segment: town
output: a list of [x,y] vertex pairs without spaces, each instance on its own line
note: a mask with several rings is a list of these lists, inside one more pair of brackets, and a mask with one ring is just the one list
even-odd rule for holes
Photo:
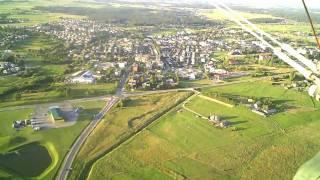
[[[89,20],[64,19],[56,23],[49,23],[32,27],[28,31],[40,32],[46,35],[51,36],[64,41],[68,44],[66,57],[72,60],[77,68],[73,68],[75,72],[72,72],[64,78],[66,83],[80,83],[93,84],[100,80],[104,82],[111,82],[118,81],[122,74],[125,68],[129,68],[131,71],[127,87],[128,90],[142,89],[148,90],[163,89],[178,87],[181,81],[191,81],[205,79],[216,81],[253,75],[257,74],[262,70],[253,66],[257,64],[277,67],[283,65],[283,62],[275,57],[267,47],[260,42],[252,38],[247,38],[249,34],[240,29],[217,27],[203,30],[187,31],[178,31],[174,34],[170,35],[148,35],[139,38],[138,34],[143,32],[130,32],[123,27],[119,27],[109,24],[103,24]],[[320,53],[319,49],[313,48],[304,48],[300,47],[298,51],[311,58],[316,60]],[[16,72],[21,69],[14,65],[8,71],[5,67],[9,65],[2,64],[3,74],[7,74]],[[27,38],[28,34],[16,37],[15,39]],[[90,72],[89,76],[83,76],[84,71]],[[2,44],[8,43],[9,40],[4,39]]]

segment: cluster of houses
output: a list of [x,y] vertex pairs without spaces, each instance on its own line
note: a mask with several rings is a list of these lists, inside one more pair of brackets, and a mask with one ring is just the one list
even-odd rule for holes
[[[245,39],[246,33],[237,29],[222,29],[217,27],[217,28],[207,32],[190,32],[186,31],[178,32],[176,34],[164,36],[160,35],[152,36],[147,38],[136,46],[134,54],[134,59],[136,63],[132,69],[132,73],[128,85],[133,89],[141,87],[149,87],[150,83],[147,79],[151,79],[151,75],[156,75],[159,80],[168,77],[166,74],[174,72],[179,78],[179,80],[199,80],[204,78],[206,73],[211,77],[209,78],[221,80],[229,78],[235,78],[249,75],[249,72],[231,72],[219,66],[224,65],[224,59],[217,60],[213,56],[215,52],[230,52],[227,57],[229,61],[229,66],[236,66],[242,64],[244,57],[247,53],[256,53],[260,55],[256,57],[259,61],[270,60],[273,56],[269,52],[268,48],[261,43],[250,40],[237,40],[240,39]],[[162,83],[167,83],[173,85],[178,82],[174,79],[170,78],[157,82]],[[252,52],[247,52],[249,48]]]
[[[186,30],[168,35],[157,35],[149,36],[145,35],[145,39],[138,39],[136,35],[135,31],[130,30],[110,24],[100,23],[92,20],[84,19],[63,19],[59,21],[34,26],[33,30],[64,40],[68,44],[70,49],[68,54],[69,58],[75,61],[79,61],[81,65],[86,64],[91,66],[90,73],[81,75],[73,76],[67,80],[70,83],[79,83],[94,84],[99,77],[106,76],[106,71],[112,69],[113,77],[120,77],[122,70],[128,66],[129,62],[135,62],[132,67],[129,78],[128,85],[131,89],[142,88],[147,89],[151,88],[169,87],[173,87],[177,85],[179,80],[167,74],[175,73],[180,80],[196,80],[204,78],[207,74],[211,79],[220,80],[245,76],[249,76],[249,72],[233,72],[232,68],[246,63],[244,60],[249,53],[256,55],[256,61],[270,61],[273,57],[271,50],[262,43],[252,38],[250,34],[240,29],[228,28],[217,26],[205,31],[190,31]],[[305,48],[300,48],[301,53],[317,53]],[[142,32],[150,30],[138,27],[137,31]],[[227,57],[219,56],[220,52],[227,53]]]
[[[190,80],[201,79],[203,73],[208,73],[213,79],[222,79],[246,76],[249,74],[245,72],[236,72],[238,73],[229,72],[224,68],[220,68],[224,65],[225,58],[215,59],[214,56],[216,52],[230,52],[227,57],[228,62],[228,66],[235,66],[244,64],[244,59],[247,54],[257,54],[257,60],[261,61],[265,61],[269,60],[273,57],[268,48],[259,42],[247,38],[245,37],[250,35],[241,30],[237,29],[223,28],[217,27],[210,30],[211,31],[199,32],[190,32],[186,31],[178,32],[176,34],[165,36],[157,36],[153,37],[154,41],[160,48],[161,60],[163,61],[165,70],[177,71],[179,75],[182,79]],[[238,40],[243,39],[245,40]]]
[[134,56],[134,62],[131,67],[131,72],[129,78],[128,84],[128,88],[132,89],[132,90],[141,88],[150,90],[168,88],[172,88],[177,86],[177,79],[171,76],[168,76],[168,72],[164,68],[164,64],[161,58],[159,50],[157,49],[153,39],[149,37],[144,39],[143,41],[138,43],[135,47]]
[[226,120],[222,120],[222,118],[220,116],[216,115],[210,115],[209,118],[209,122],[211,122],[213,124],[217,127],[223,128],[227,128],[231,126],[231,122],[230,122]]
[[0,42],[0,47],[3,47],[10,46],[18,42],[28,39],[30,36],[24,31],[13,31],[15,32],[9,31],[5,31],[0,32],[1,37]]
[[[225,28],[221,28],[217,27],[207,32],[189,32],[185,31],[179,32],[173,35],[165,36],[167,37],[159,36],[155,37],[156,44],[160,46],[161,50],[161,55],[165,58],[169,65],[172,64],[178,64],[183,67],[201,65],[207,65],[211,60],[215,60],[211,56],[213,52],[232,52],[236,55],[250,54],[257,54],[270,52],[267,47],[258,41],[248,40],[248,38],[244,38],[249,35],[242,30]],[[230,61],[231,64],[234,61]]]
[[[253,112],[257,114],[262,116],[267,117],[271,115],[276,114],[278,112],[277,109],[269,107],[270,106],[265,106],[262,101],[258,101],[254,103],[251,106],[252,113]],[[248,99],[248,102],[255,102],[251,99]]]
[[9,75],[16,74],[21,71],[22,68],[18,66],[15,64],[8,62],[0,62],[0,75]]
[[[133,72],[130,76],[127,84],[128,88],[132,90],[139,89],[151,90],[160,89],[175,88],[178,84],[178,79],[175,77],[167,75],[169,74],[164,74],[161,70],[153,71],[149,70],[148,69],[146,73],[139,71],[139,68],[138,71],[133,70]],[[134,68],[138,67],[135,65],[133,65],[133,69]]]
[[183,67],[194,66],[205,62],[210,59],[210,55],[214,50],[214,46],[212,46],[214,42],[208,39],[206,35],[200,35],[196,33],[187,32],[183,31],[175,34],[171,35],[165,37],[161,36],[154,37],[156,44],[160,47],[161,51],[161,55],[163,58],[168,68],[177,68],[174,66]]
[[191,68],[178,68],[176,71],[178,75],[181,80],[190,80],[203,79],[204,75],[204,72],[202,70],[190,67]]
[[99,23],[91,20],[67,19],[63,19],[58,22],[54,22],[42,25],[38,25],[33,28],[38,32],[41,32],[55,37],[64,40],[73,47],[69,52],[68,56],[75,60],[91,61],[90,60],[100,61],[109,60],[117,60],[132,55],[133,51],[133,42],[128,38],[123,38],[125,32],[122,29],[109,24]]

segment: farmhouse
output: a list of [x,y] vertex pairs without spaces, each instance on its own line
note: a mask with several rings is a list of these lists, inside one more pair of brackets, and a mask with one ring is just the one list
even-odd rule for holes
[[222,128],[229,128],[227,127],[231,126],[231,122],[227,121],[223,121],[221,122],[216,126],[218,126]]
[[221,122],[221,117],[216,115],[213,115],[209,117],[209,122],[211,122],[217,124]]
[[230,122],[226,120],[221,120],[223,119],[219,116],[215,115],[211,115],[210,117],[209,115],[209,122],[210,122],[214,124],[215,124],[216,127],[225,128],[227,128],[231,126],[231,122]]
[[64,121],[63,113],[62,113],[61,109],[57,106],[53,107],[50,107],[48,113],[49,117],[53,122],[60,121]]

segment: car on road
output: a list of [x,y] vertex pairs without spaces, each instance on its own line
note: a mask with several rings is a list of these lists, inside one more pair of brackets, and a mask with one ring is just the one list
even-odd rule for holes
[[66,171],[72,171],[74,169],[72,168],[67,168]]

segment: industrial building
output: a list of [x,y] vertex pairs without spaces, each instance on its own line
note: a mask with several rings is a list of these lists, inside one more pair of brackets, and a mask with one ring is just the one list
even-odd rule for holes
[[64,121],[63,113],[59,107],[57,106],[53,107],[50,107],[48,113],[50,120],[54,121],[52,122],[60,121]]

